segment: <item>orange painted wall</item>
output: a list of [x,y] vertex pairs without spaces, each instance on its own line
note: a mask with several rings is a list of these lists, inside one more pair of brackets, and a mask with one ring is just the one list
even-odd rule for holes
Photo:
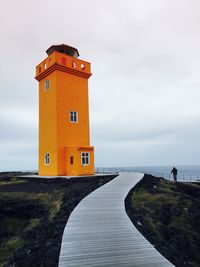
[[[57,102],[55,101],[56,97],[56,77],[55,73],[52,73],[49,75],[39,83],[39,175],[57,175]],[[44,166],[44,153],[51,153],[51,164],[48,166]],[[46,78],[50,80],[51,88],[52,89],[45,93],[45,82]]]
[[[58,71],[56,72],[57,80],[57,113],[58,137],[57,141],[58,149],[58,173],[64,173],[66,169],[65,163],[66,161],[63,155],[64,151],[64,147],[70,145],[85,146],[89,146],[89,125],[88,102],[88,83],[87,79],[66,73]],[[78,123],[70,122],[70,111],[78,111]]]
[[[91,74],[90,71],[90,63],[56,52],[54,52],[36,67],[36,79],[39,80],[39,175],[81,175],[94,174],[94,156],[93,147],[90,147],[89,124],[88,95],[88,79]],[[81,152],[90,152],[90,166],[81,165]],[[70,122],[70,111],[78,111],[78,123]],[[44,166],[44,153],[50,153],[50,166]],[[50,80],[50,87],[47,93],[45,91],[45,80]],[[70,163],[70,156],[73,156],[74,162],[72,167]],[[76,66],[73,65],[74,61]]]

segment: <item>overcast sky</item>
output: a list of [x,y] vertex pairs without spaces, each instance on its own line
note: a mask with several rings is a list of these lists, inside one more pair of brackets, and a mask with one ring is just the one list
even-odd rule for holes
[[92,63],[93,76],[89,79],[91,144],[95,146],[95,154],[96,166],[135,166],[156,165],[199,164],[200,152],[200,0],[57,0],[0,0],[1,5],[0,28],[0,39],[1,43],[0,62],[0,170],[22,170],[37,169],[38,119],[38,83],[34,80],[35,66],[46,57],[46,49],[53,44],[65,43],[78,48],[81,58]]

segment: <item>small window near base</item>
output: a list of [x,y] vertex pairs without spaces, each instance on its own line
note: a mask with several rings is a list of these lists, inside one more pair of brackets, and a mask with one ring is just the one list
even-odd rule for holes
[[70,159],[70,164],[73,165],[73,156],[71,156]]
[[81,161],[82,165],[89,165],[90,163],[90,153],[86,152],[82,152],[81,155]]
[[70,111],[70,122],[74,122],[77,123],[78,121],[78,112],[74,111]]
[[50,87],[50,81],[49,80],[45,80],[45,90],[46,92],[49,91]]
[[45,153],[44,158],[44,165],[46,166],[50,165],[50,154],[49,153]]

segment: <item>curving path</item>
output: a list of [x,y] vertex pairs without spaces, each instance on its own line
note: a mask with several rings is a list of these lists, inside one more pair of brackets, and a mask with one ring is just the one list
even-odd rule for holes
[[126,267],[158,267],[169,267],[174,266],[163,257],[137,230],[129,219],[125,211],[124,200],[129,191],[143,176],[143,174],[137,173],[121,173],[118,177],[93,192],[81,201],[72,213],[65,228],[63,236],[59,261],[59,267]]

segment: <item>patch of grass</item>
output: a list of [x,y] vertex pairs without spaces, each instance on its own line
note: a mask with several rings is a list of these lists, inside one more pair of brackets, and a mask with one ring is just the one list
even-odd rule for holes
[[[49,219],[52,220],[56,215],[59,211],[61,207],[62,201],[63,195],[64,197],[64,191],[58,190],[56,190],[53,197],[52,198],[51,205],[49,207],[50,211],[49,215]],[[49,202],[48,204],[50,204]]]
[[0,204],[1,214],[4,214],[0,222],[0,234],[1,238],[0,253],[0,267],[4,267],[11,256],[19,249],[23,247],[24,241],[22,233],[27,233],[38,226],[41,222],[42,219],[47,218],[50,223],[60,210],[64,193],[64,189],[60,189],[52,192],[39,193],[35,192],[34,193],[26,192],[1,192],[0,197]]
[[24,241],[19,236],[15,236],[8,239],[3,240],[0,245],[0,267],[5,267],[7,262],[10,257],[11,256],[19,249],[23,247],[24,243]]
[[20,184],[28,182],[25,180],[20,179],[13,177],[15,178],[12,178],[8,180],[1,180],[0,178],[0,186],[9,185]]
[[0,200],[20,200],[18,201],[24,200],[24,201],[28,200],[32,200],[37,201],[37,200],[41,201],[45,203],[49,201],[51,199],[51,195],[48,193],[38,193],[20,192],[1,192],[0,196]]
[[23,247],[24,241],[22,233],[27,233],[38,226],[45,217],[51,222],[60,210],[64,193],[64,189],[60,190],[56,190],[52,193],[40,193],[18,192],[1,192],[0,199],[1,213],[4,214],[0,222],[0,233],[1,237],[0,244],[0,267],[5,267],[8,260],[17,250]]
[[175,227],[179,229],[183,229],[185,228],[184,223],[184,218],[181,216],[177,216],[173,215],[171,219],[171,221],[170,226]]
[[152,195],[147,192],[144,188],[140,188],[142,189],[139,189],[133,193],[131,200],[131,203],[133,207],[138,207],[138,205],[143,206],[145,203],[146,202],[151,200],[152,199]]
[[[146,175],[145,177],[135,189],[131,191],[129,196],[128,213],[135,225],[151,243],[155,245],[158,250],[168,259],[174,263],[177,267],[187,266],[200,267],[200,261],[199,250],[200,242],[199,221],[200,217],[199,213],[200,199],[199,201],[200,194],[199,185],[186,183],[176,183],[167,181],[161,178]],[[139,220],[141,224],[136,224]]]
[[148,227],[149,231],[153,232],[153,233],[157,235],[155,236],[159,236],[159,234],[157,228],[157,224],[153,219],[152,217],[148,216],[144,216],[144,220],[143,220],[146,226]]
[[16,235],[17,234],[28,224],[28,220],[26,219],[19,218],[13,217],[5,217],[0,220],[0,232],[3,232],[4,236]]
[[31,219],[28,224],[24,229],[25,232],[27,232],[33,229],[38,226],[41,222],[42,221],[38,218],[34,219]]
[[174,189],[174,183],[168,181],[162,180],[161,180],[157,188],[158,188],[158,192],[162,193],[171,194]]
[[[157,191],[159,192],[157,194],[153,194],[149,193],[147,189],[143,188],[142,188],[135,191],[131,199],[131,203],[132,207],[136,208],[140,208],[145,206],[148,207],[150,203],[151,206],[154,205],[158,208],[159,208],[164,204],[168,203],[169,204],[176,205],[178,201],[177,196],[178,195],[174,196],[168,193],[161,192]],[[167,191],[170,190],[169,188]]]
[[[57,213],[60,209],[61,204],[64,193],[64,190],[56,190],[53,194],[47,193],[37,193],[17,192],[1,192],[0,197],[0,202],[3,203],[7,202],[8,204],[9,205],[9,202],[23,202],[28,205],[28,201],[30,203],[32,202],[40,204],[44,207],[49,214],[49,219],[51,220]],[[9,210],[9,206],[4,208]]]

